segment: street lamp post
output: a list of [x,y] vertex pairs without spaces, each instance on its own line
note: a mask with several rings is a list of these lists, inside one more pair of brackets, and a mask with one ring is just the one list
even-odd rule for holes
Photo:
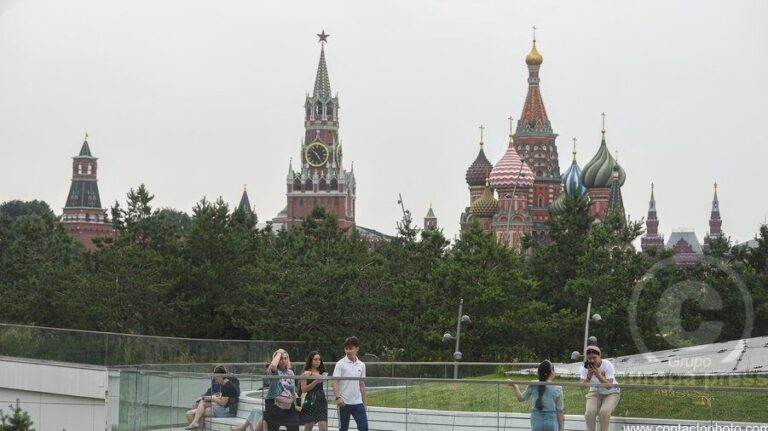
[[[507,239],[507,246],[511,245],[512,239],[511,234],[509,230],[511,217],[511,211],[515,198],[516,190],[523,168],[525,164],[525,157],[521,157],[521,164],[517,176],[518,180],[513,187],[512,194],[507,193],[504,197],[508,200],[507,205],[506,235]],[[512,201],[509,200],[512,199]]]
[[596,337],[589,337],[589,327],[590,321],[597,323],[601,321],[602,319],[600,315],[596,313],[590,316],[592,299],[593,298],[589,297],[588,302],[585,323],[583,349],[581,353],[577,351],[572,352],[571,359],[575,361],[581,356],[586,357],[586,350],[589,344],[596,344],[597,340]]
[[455,339],[455,350],[453,354],[454,362],[454,379],[458,379],[458,363],[462,358],[462,354],[459,349],[460,343],[461,323],[471,323],[470,317],[462,314],[463,308],[463,299],[460,299],[460,302],[458,312],[456,333],[455,337],[450,334],[450,332],[446,332],[443,336],[443,343]]

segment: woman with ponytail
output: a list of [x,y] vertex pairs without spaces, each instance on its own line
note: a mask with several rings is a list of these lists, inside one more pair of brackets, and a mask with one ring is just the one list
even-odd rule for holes
[[[517,384],[512,384],[514,390],[518,400],[522,402],[531,399],[532,403],[531,422],[531,427],[532,431],[564,431],[563,395],[562,386],[557,385],[533,384],[527,386],[524,392],[521,392]],[[543,383],[549,383],[553,381],[556,376],[553,364],[549,360],[545,360],[538,366],[538,382]]]

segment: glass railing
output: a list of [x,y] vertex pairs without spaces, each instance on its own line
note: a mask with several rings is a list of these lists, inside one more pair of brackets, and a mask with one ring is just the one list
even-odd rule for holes
[[[266,362],[277,348],[282,348],[298,357],[321,346],[295,341],[222,340],[195,339],[137,335],[19,325],[0,323],[0,356],[5,356],[93,365],[116,366],[144,364],[175,364],[237,362],[247,363]],[[205,372],[211,369],[206,365],[197,371]]]
[[[517,383],[523,392],[529,384],[536,393],[539,383],[520,376],[509,377],[500,370],[480,378],[450,379],[431,379],[392,377],[368,377],[364,379],[367,390],[369,430],[506,430],[531,428],[531,400],[519,402],[510,383]],[[611,430],[662,431],[704,430],[719,431],[768,431],[768,376],[744,376],[722,379],[671,377],[650,379],[621,379],[619,399],[611,417]],[[110,398],[108,423],[110,430],[128,430],[151,429],[173,430],[182,429],[187,425],[186,412],[211,383],[209,374],[137,370],[114,371],[110,383],[110,394],[120,394]],[[267,386],[274,377],[261,374],[239,374],[238,379],[241,392],[236,417],[204,418],[205,430],[230,430],[229,426],[242,424],[253,410],[257,419],[266,408]],[[552,385],[561,385],[565,430],[586,430],[585,413],[589,389],[573,379],[557,379]],[[336,430],[339,425],[339,414],[332,389],[333,376],[323,382],[323,395],[328,404],[327,413],[329,429]],[[611,402],[604,396],[600,396],[601,402]]]
[[[539,363],[525,363],[449,362],[366,362],[367,377],[386,377],[440,379],[452,379],[455,372],[459,379],[480,377],[492,374],[509,374],[518,372],[525,369],[535,369]],[[131,367],[147,371],[160,371],[182,373],[208,373],[217,365],[223,365],[231,372],[237,374],[263,374],[266,366],[266,361],[259,363],[244,363],[222,362],[198,363],[157,364],[140,364]],[[309,352],[304,352],[298,356],[292,355],[292,368],[295,374],[301,374],[304,364],[304,356]],[[331,375],[335,365],[334,361],[326,359],[325,367]],[[293,349],[299,351],[298,347]]]

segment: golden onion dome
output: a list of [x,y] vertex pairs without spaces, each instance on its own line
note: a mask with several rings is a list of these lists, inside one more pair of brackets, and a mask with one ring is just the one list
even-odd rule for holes
[[485,188],[481,196],[472,203],[470,207],[470,214],[475,217],[484,218],[492,217],[497,213],[499,208],[498,203],[490,189],[488,181],[486,180]]
[[543,58],[536,48],[536,42],[534,39],[532,48],[528,55],[527,55],[525,60],[527,65],[535,65],[537,66],[543,64]]

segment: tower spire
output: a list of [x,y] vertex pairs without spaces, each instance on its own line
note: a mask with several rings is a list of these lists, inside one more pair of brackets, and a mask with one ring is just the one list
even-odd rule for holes
[[84,135],[84,140],[82,145],[78,156],[81,157],[92,157],[92,154],[90,148],[89,149],[88,138],[89,136],[87,130]]
[[244,184],[242,196],[237,209],[242,211],[247,214],[252,214],[253,212],[247,192],[247,186]]
[[659,235],[658,230],[659,221],[657,217],[656,204],[654,193],[655,189],[653,181],[651,184],[651,195],[650,195],[648,212],[646,222],[646,232],[641,239],[641,247],[644,252],[652,249],[661,250],[664,243],[663,236]]
[[623,218],[625,216],[625,212],[621,190],[620,172],[618,164],[614,164],[612,171],[611,180],[609,191],[609,198],[608,198],[606,214],[615,211],[619,211]]
[[721,217],[719,209],[719,201],[717,193],[718,185],[716,181],[714,184],[714,191],[711,210],[709,224],[710,230],[708,235],[712,238],[719,237],[723,234],[721,230],[722,222]]
[[522,113],[518,122],[517,130],[517,134],[532,135],[552,134],[552,128],[545,109],[539,86],[540,81],[539,74],[540,67],[543,62],[543,58],[537,49],[535,35],[534,37],[531,49],[525,59],[529,72],[528,83],[529,85]]
[[331,88],[324,51],[324,47],[330,34],[326,34],[323,30],[320,34],[316,34],[319,38],[319,43],[321,43],[321,51],[316,76],[313,95],[314,98],[323,99],[327,99],[331,98]]

